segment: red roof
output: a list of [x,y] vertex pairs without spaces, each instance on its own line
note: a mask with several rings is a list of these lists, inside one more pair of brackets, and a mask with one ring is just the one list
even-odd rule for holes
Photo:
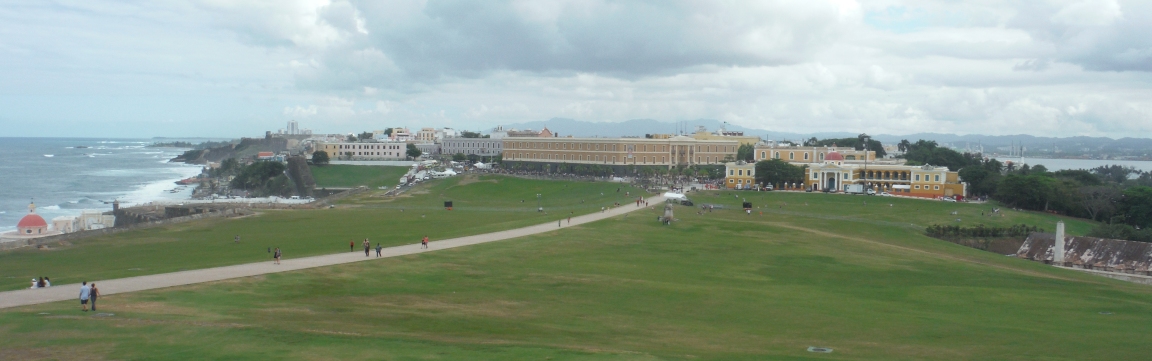
[[43,218],[38,215],[30,213],[24,217],[20,220],[17,226],[19,228],[26,228],[47,227],[47,223]]
[[844,160],[843,156],[839,153],[834,151],[829,153],[825,156],[825,160],[830,161],[840,161]]

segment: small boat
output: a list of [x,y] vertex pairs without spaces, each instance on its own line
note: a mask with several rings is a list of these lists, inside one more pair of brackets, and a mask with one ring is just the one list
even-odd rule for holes
[[52,154],[45,154],[43,156],[45,157],[49,157],[50,158],[55,156]]

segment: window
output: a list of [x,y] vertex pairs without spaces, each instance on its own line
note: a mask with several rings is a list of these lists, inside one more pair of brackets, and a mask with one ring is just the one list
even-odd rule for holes
[[920,181],[920,179],[921,179],[919,174],[917,174],[914,176],[914,180],[916,181]]
[[727,180],[730,182],[728,183],[733,183],[736,181],[732,179]]
[[915,185],[914,188],[918,190],[920,189],[920,185]]
[[793,160],[795,159],[794,154],[794,152],[790,152],[789,155],[789,160]]
[[809,158],[809,153],[805,152],[804,155],[803,159],[806,160],[810,159]]
[[940,175],[935,175],[935,181],[938,182],[940,181]]
[[779,152],[775,152],[774,154],[774,158],[776,159],[780,159],[780,154]]
[[738,170],[738,175],[743,175],[743,170]]
[[847,180],[849,178],[849,174],[848,173],[844,173],[843,175],[843,179]]
[[761,154],[761,159],[767,158],[766,157],[766,152],[762,151]]
[[818,179],[818,173],[814,172],[812,174],[812,179]]
[[939,186],[940,185],[935,185],[934,188],[934,190],[938,190],[940,189]]

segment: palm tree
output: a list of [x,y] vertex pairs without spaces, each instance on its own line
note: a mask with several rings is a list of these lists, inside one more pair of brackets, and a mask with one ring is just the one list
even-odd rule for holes
[[902,152],[906,152],[911,147],[911,143],[906,139],[902,139],[898,144],[898,149]]

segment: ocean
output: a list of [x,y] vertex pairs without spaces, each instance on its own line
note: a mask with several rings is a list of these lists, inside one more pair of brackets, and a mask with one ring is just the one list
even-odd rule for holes
[[14,230],[17,223],[28,211],[28,203],[33,200],[37,207],[36,212],[51,223],[52,218],[60,216],[77,216],[84,210],[111,211],[111,201],[118,200],[123,204],[138,204],[161,200],[174,200],[189,199],[193,187],[181,187],[173,182],[201,173],[201,166],[167,162],[188,149],[178,148],[151,148],[145,147],[158,141],[170,142],[180,139],[42,138],[0,138],[0,233]]

